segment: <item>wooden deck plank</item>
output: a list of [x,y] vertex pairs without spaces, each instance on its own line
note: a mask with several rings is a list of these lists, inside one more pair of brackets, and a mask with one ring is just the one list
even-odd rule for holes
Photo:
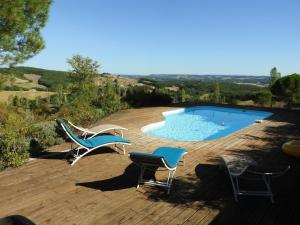
[[[231,187],[226,173],[219,167],[220,159],[219,154],[248,154],[253,155],[263,164],[291,163],[294,167],[293,176],[297,178],[289,185],[294,185],[294,190],[298,190],[300,169],[299,161],[284,155],[280,152],[280,140],[287,139],[291,137],[300,137],[300,129],[290,129],[293,124],[300,126],[299,117],[296,113],[280,111],[274,117],[259,124],[254,124],[226,137],[215,140],[196,142],[185,142],[164,140],[143,134],[139,128],[148,124],[163,120],[161,113],[175,107],[155,107],[153,108],[129,109],[111,115],[96,124],[113,123],[129,128],[125,135],[129,139],[135,143],[126,149],[132,151],[151,152],[159,146],[174,146],[188,149],[185,166],[178,166],[170,198],[165,196],[165,192],[158,189],[141,187],[137,191],[135,187],[137,170],[133,166],[128,158],[113,151],[98,150],[96,154],[92,154],[85,157],[72,167],[65,161],[63,154],[52,158],[39,159],[32,161],[17,169],[9,169],[0,173],[0,217],[19,214],[27,217],[37,224],[76,224],[80,225],[103,224],[107,225],[114,224],[212,224],[254,224],[261,225],[298,224],[299,214],[297,210],[300,194],[288,193],[280,197],[273,207],[268,200],[242,198],[240,203],[234,203]],[[57,152],[64,150],[68,145],[64,144],[50,149]],[[163,179],[167,176],[159,171],[157,178]]]

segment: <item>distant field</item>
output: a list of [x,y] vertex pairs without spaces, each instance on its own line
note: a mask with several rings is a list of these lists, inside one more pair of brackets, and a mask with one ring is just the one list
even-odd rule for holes
[[[41,77],[40,75],[32,74],[24,74],[23,78],[22,79],[21,75],[16,75],[12,78],[14,79],[9,79],[4,83],[6,87],[15,86],[20,87],[25,89],[38,89],[36,88],[42,89],[46,89],[47,87],[43,85],[40,85],[38,82]],[[12,76],[11,74],[10,76]]]
[[38,83],[38,80],[42,77],[40,75],[34,74],[24,74],[24,77],[30,80],[35,83]]
[[30,91],[0,91],[0,102],[3,102],[8,101],[9,98],[12,97],[16,96],[23,97],[30,99],[34,99],[38,97],[40,97],[44,98],[55,94],[55,92],[37,91],[36,92]]
[[[45,89],[47,88],[43,85],[38,84],[38,82],[41,77],[40,75],[32,74],[24,74],[24,77],[28,80],[23,80],[18,78],[15,83],[15,85],[20,87],[28,89],[32,89],[37,88]],[[27,81],[29,80],[30,80],[31,81]]]
[[253,83],[237,83],[235,84],[244,85],[252,85],[258,87],[266,87],[266,85],[259,84]]
[[98,79],[97,85],[101,85],[105,83],[109,80],[113,82],[116,80],[118,81],[118,83],[122,86],[135,85],[139,82],[135,79],[125,78],[123,77],[111,75],[106,75],[108,76],[100,76]]

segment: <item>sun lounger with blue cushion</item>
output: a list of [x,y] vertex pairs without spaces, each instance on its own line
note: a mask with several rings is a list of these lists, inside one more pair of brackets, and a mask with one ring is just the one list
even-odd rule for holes
[[[137,188],[142,184],[155,185],[163,187],[167,189],[167,193],[169,194],[175,172],[179,162],[183,160],[184,156],[187,152],[185,149],[173,147],[161,147],[157,149],[152,153],[130,152],[129,155],[130,159],[141,168],[141,171],[138,179]],[[169,171],[167,181],[161,182],[163,181],[147,180],[144,179],[144,174],[145,170],[150,169],[155,170],[159,167],[163,167]]]
[[[113,145],[117,146],[117,144],[118,144],[122,145],[124,156],[125,154],[125,147],[124,145],[130,145],[130,144],[129,140],[119,136],[110,135],[94,136],[90,138],[84,139],[81,138],[77,136],[63,120],[59,119],[57,121],[63,129],[70,139],[78,145],[78,147],[74,149],[71,148],[71,152],[73,153],[74,159],[70,165],[74,165],[80,158],[94,150],[104,146]],[[80,151],[82,149],[84,150],[81,154]]]

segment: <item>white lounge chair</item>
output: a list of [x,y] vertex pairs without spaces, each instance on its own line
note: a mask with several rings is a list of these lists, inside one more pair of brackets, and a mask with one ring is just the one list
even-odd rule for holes
[[[270,197],[272,203],[274,203],[274,199],[273,194],[271,188],[271,178],[279,177],[285,174],[290,168],[289,165],[285,170],[278,172],[261,172],[250,170],[248,166],[257,166],[257,162],[255,160],[248,156],[221,155],[221,157],[224,161],[227,168],[232,185],[233,189],[234,195],[235,200],[238,201],[238,196],[241,195],[264,196]],[[261,180],[265,184],[266,188],[265,190],[245,190],[241,189],[240,184],[240,179],[253,180]]]
[[[85,139],[83,139],[77,136],[69,127],[63,120],[57,119],[57,123],[61,126],[64,131],[72,141],[78,145],[78,147],[74,149],[73,149],[71,145],[71,151],[74,158],[71,165],[73,165],[80,159],[84,156],[92,151],[101,147],[111,145],[115,145],[116,149],[117,144],[122,145],[124,156],[125,154],[125,145],[130,145],[130,141],[124,138],[119,136],[109,135],[104,135],[89,137]],[[82,149],[84,150],[81,154],[80,150]]]
[[117,135],[121,135],[119,136],[123,137],[123,131],[127,130],[129,129],[113,124],[103,124],[90,128],[83,128],[75,125],[69,121],[67,121],[70,126],[83,133],[81,135],[85,138],[88,136],[94,137],[102,133],[109,132],[113,132],[113,134]]

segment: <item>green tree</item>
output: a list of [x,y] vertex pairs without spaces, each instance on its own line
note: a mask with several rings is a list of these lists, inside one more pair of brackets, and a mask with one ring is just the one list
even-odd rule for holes
[[218,81],[215,81],[214,87],[214,91],[213,94],[212,99],[214,103],[220,103],[221,98],[220,89],[220,85]]
[[42,0],[44,1],[36,0],[0,0],[0,65],[8,64],[12,65],[23,62],[37,54],[45,47],[44,42],[41,36],[40,29],[45,26],[48,16],[51,0]]
[[86,89],[90,88],[90,84],[95,84],[95,79],[99,74],[98,70],[99,66],[98,62],[97,61],[93,61],[91,58],[82,56],[77,54],[72,57],[72,58],[67,60],[67,61],[72,68],[69,74],[69,76],[75,85],[82,89],[86,90]]
[[287,102],[289,107],[291,107],[293,103],[295,103],[300,100],[300,75],[298,74],[291,74],[293,75],[286,76],[277,80],[271,87],[271,90],[272,94],[283,100]]
[[277,71],[277,68],[275,67],[273,67],[270,72],[271,84],[272,86],[276,81],[277,80],[280,78],[281,78],[281,73]]
[[117,111],[121,108],[121,98],[119,94],[117,92],[117,86],[110,81],[108,80],[106,84],[106,85],[99,87],[97,98],[94,102],[94,105],[97,107],[101,108],[104,113],[107,114]]
[[181,102],[185,102],[186,101],[187,95],[184,89],[183,88],[179,88],[178,93],[178,101]]

